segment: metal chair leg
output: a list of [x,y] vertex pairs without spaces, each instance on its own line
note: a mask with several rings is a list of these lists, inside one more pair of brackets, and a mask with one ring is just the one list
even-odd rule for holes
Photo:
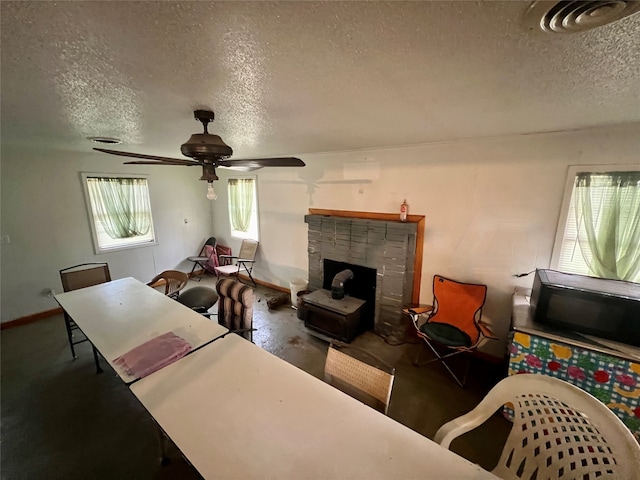
[[67,333],[70,348],[72,356],[73,359],[77,358],[75,351],[73,340],[73,334],[71,326],[70,320],[65,311],[63,315],[64,317],[65,325]]
[[156,422],[156,428],[158,435],[158,439],[160,462],[161,466],[165,466],[170,464],[171,462],[167,452],[167,440],[166,436],[160,426]]
[[93,352],[95,364],[96,366],[96,373],[98,374],[103,373],[103,371],[100,365],[99,360],[97,349],[92,345]]
[[251,287],[256,288],[257,288],[257,284],[253,278],[252,275],[252,269],[253,268],[249,269],[243,264],[244,271],[248,277],[248,281],[251,283],[244,282],[242,278],[240,272],[240,265],[236,274],[236,277],[239,282]]
[[437,357],[430,359],[420,364],[419,359],[423,350],[421,349],[413,363],[416,366],[423,366],[437,361],[441,363],[446,369],[458,384],[460,387],[464,388],[468,374],[469,369],[471,361],[468,359],[462,380],[457,376],[446,362],[445,359],[457,355],[468,352],[461,351],[457,351],[444,355],[440,355],[438,351],[430,343],[425,341],[425,342]]
[[464,384],[465,384],[468,370],[468,366],[465,372],[462,382],[458,377],[451,369],[446,362],[442,361],[442,364],[456,381],[460,387],[464,388]]
[[200,281],[201,277],[201,275],[197,275],[195,278],[193,274],[194,273],[196,266],[200,265],[196,262],[193,262],[193,266],[192,269],[189,274],[189,279]]
[[252,284],[251,286],[255,288],[257,287],[257,284],[253,278],[250,271],[249,273],[248,271],[248,276]]

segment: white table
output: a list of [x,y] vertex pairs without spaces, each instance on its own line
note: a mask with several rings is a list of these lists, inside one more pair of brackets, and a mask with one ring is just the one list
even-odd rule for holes
[[236,335],[229,335],[131,385],[131,390],[204,478],[227,479],[368,479],[496,479],[493,475],[417,433]]
[[126,383],[136,380],[113,364],[113,360],[139,345],[159,335],[172,331],[187,341],[194,349],[228,332],[225,328],[139,281],[129,277],[81,289],[55,295],[56,301],[75,322],[100,353]]

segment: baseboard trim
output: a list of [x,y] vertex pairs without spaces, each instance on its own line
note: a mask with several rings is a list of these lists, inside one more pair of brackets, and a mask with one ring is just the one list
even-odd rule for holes
[[[290,289],[285,287],[273,284],[259,279],[253,278],[254,282],[259,285],[260,285],[286,293],[290,293]],[[190,273],[190,278],[198,277],[206,273],[204,269],[196,270],[191,274]],[[236,275],[245,282],[249,284],[251,283],[251,279],[247,275],[240,274]]]
[[13,320],[1,323],[0,326],[0,330],[12,328],[36,322],[37,321],[57,315],[62,314],[63,310],[59,306],[58,308],[36,313]]
[[[59,307],[57,308],[36,313],[5,322],[0,323],[0,330],[13,328],[33,323],[43,319],[49,318],[63,313],[63,309]],[[288,288],[275,285],[265,281],[255,279],[256,283],[263,286],[284,292],[289,293],[291,292]],[[240,276],[243,280],[250,282],[249,277],[241,275]],[[165,280],[160,280],[155,286],[160,286],[164,284]],[[190,277],[198,276],[199,272],[196,270]]]
[[[255,283],[263,286],[283,292],[288,293],[290,293],[290,289],[285,287],[280,286],[264,281],[257,279],[254,278]],[[249,282],[251,281],[248,276],[240,275],[239,275],[244,281]]]
[[198,269],[200,270],[195,270],[192,272],[188,274],[188,276],[190,279],[196,277],[202,276],[205,272],[204,269]]

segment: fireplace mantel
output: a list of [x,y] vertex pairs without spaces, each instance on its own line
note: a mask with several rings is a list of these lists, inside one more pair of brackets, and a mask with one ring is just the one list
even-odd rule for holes
[[375,315],[373,324],[376,332],[384,336],[402,339],[406,332],[406,318],[403,318],[402,307],[412,303],[419,303],[420,284],[422,265],[422,250],[424,234],[424,216],[410,215],[407,222],[400,222],[399,215],[382,213],[332,210],[310,209],[305,221],[309,226],[309,285],[311,289],[322,288],[324,273],[323,260],[327,259],[375,269],[376,273],[376,292]]

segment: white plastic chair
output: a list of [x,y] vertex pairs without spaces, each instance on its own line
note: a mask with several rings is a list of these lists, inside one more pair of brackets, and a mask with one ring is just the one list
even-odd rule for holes
[[497,384],[472,411],[445,424],[436,433],[434,441],[449,449],[452,440],[482,424],[505,404],[515,411],[513,425],[498,463],[492,473],[504,479],[532,480],[561,479],[602,479],[629,480],[638,478],[640,466],[640,447],[630,431],[610,409],[590,394],[564,381],[552,377],[536,374],[522,374],[508,377]]

